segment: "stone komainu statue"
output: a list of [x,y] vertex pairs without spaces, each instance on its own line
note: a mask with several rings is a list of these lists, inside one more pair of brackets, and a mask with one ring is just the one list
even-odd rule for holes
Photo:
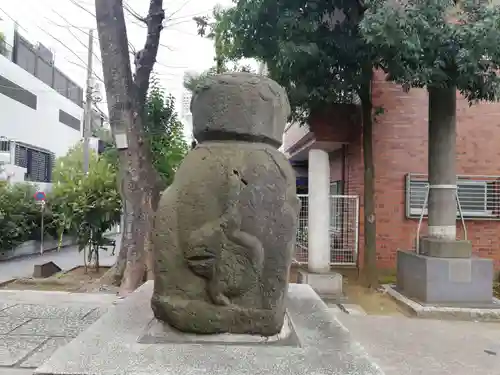
[[192,100],[193,132],[199,143],[186,157],[177,172],[173,183],[162,195],[155,218],[153,241],[155,260],[155,275],[152,307],[155,317],[182,331],[194,333],[244,333],[270,336],[278,333],[282,328],[285,312],[284,305],[295,242],[299,204],[296,194],[294,173],[287,159],[276,149],[281,145],[284,128],[291,109],[284,89],[271,79],[247,73],[233,73],[209,77],[197,88]]

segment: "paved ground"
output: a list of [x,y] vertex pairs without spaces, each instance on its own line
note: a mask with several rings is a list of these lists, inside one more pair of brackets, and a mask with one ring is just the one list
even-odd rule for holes
[[[83,265],[83,253],[78,252],[78,248],[75,246],[61,249],[60,251],[54,251],[48,252],[42,255],[36,255],[4,261],[0,261],[0,283],[19,277],[30,277],[33,272],[34,265],[51,261],[57,264],[62,270],[67,270],[80,265]],[[103,266],[110,266],[114,264],[120,245],[120,235],[116,235],[116,249],[115,256],[111,256],[111,248],[107,251],[101,251],[100,256],[100,264]]]
[[369,354],[387,375],[500,375],[500,323],[484,323],[414,319],[404,317],[384,316],[356,316],[344,314],[336,314],[337,318],[350,332],[355,341],[359,342]]
[[117,299],[114,295],[100,294],[84,294],[61,292],[23,291],[6,291],[0,291],[0,375],[17,375],[32,374],[33,370],[45,361],[58,347],[67,343],[96,321]]

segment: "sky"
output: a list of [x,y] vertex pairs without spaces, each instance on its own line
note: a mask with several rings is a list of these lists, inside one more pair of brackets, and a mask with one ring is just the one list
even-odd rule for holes
[[[19,32],[33,44],[40,42],[51,50],[55,57],[55,65],[80,86],[85,88],[87,58],[88,30],[96,28],[94,0],[30,0],[14,1],[0,0],[0,30],[6,32],[8,38],[9,30],[13,30],[13,20],[17,21]],[[232,0],[164,0],[166,15],[168,21],[161,35],[161,44],[155,69],[162,86],[176,98],[179,111],[183,88],[182,82],[185,71],[203,71],[213,66],[214,53],[213,42],[197,35],[193,16],[210,15],[215,5],[230,6]],[[142,49],[146,36],[145,26],[136,21],[132,15],[126,12],[127,31],[129,42],[137,50]],[[97,33],[94,31],[94,55],[93,62],[96,82],[100,82],[103,100],[100,106],[105,111],[105,102],[104,85],[102,81],[102,68]],[[124,0],[123,3],[140,15],[146,15],[149,1],[145,0]]]

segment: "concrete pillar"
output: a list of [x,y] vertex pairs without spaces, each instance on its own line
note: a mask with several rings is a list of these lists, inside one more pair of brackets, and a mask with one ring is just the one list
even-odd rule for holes
[[330,174],[330,166],[328,153],[322,150],[316,149],[309,150],[308,169],[308,268],[310,272],[319,273],[324,273],[329,272],[330,268],[330,201],[329,196]]
[[456,195],[456,88],[451,86],[450,88],[429,88],[429,129],[428,152],[428,171],[430,188],[428,206],[428,231],[430,237],[451,241],[456,241],[456,214],[457,210]]

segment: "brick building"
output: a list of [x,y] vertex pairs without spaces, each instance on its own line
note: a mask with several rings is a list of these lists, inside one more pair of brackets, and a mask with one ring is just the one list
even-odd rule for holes
[[[307,244],[302,242],[304,253],[298,255],[297,261],[314,263],[312,268],[320,268],[325,262],[363,265],[363,164],[360,109],[355,105],[334,105],[323,118],[313,118],[308,126],[290,125],[285,131],[283,148],[297,172],[299,193],[304,193],[303,201],[307,200],[308,213],[301,213],[302,225],[308,229]],[[375,73],[372,92],[374,107],[384,107],[384,113],[377,117],[373,131],[375,175],[378,265],[382,268],[395,268],[397,250],[414,248],[420,216],[424,208],[421,233],[426,233],[425,200],[427,189],[427,92],[422,89],[413,89],[406,94],[398,85],[385,81],[383,74]],[[498,185],[500,178],[500,103],[483,103],[471,106],[459,94],[457,105],[457,152],[458,196],[468,237],[473,243],[473,251],[480,256],[494,258],[496,269],[500,269],[500,251],[496,251],[500,238],[500,191]],[[463,239],[464,233],[460,215],[457,215],[457,233]],[[329,211],[329,221],[323,219]],[[301,245],[300,233],[297,244]]]

